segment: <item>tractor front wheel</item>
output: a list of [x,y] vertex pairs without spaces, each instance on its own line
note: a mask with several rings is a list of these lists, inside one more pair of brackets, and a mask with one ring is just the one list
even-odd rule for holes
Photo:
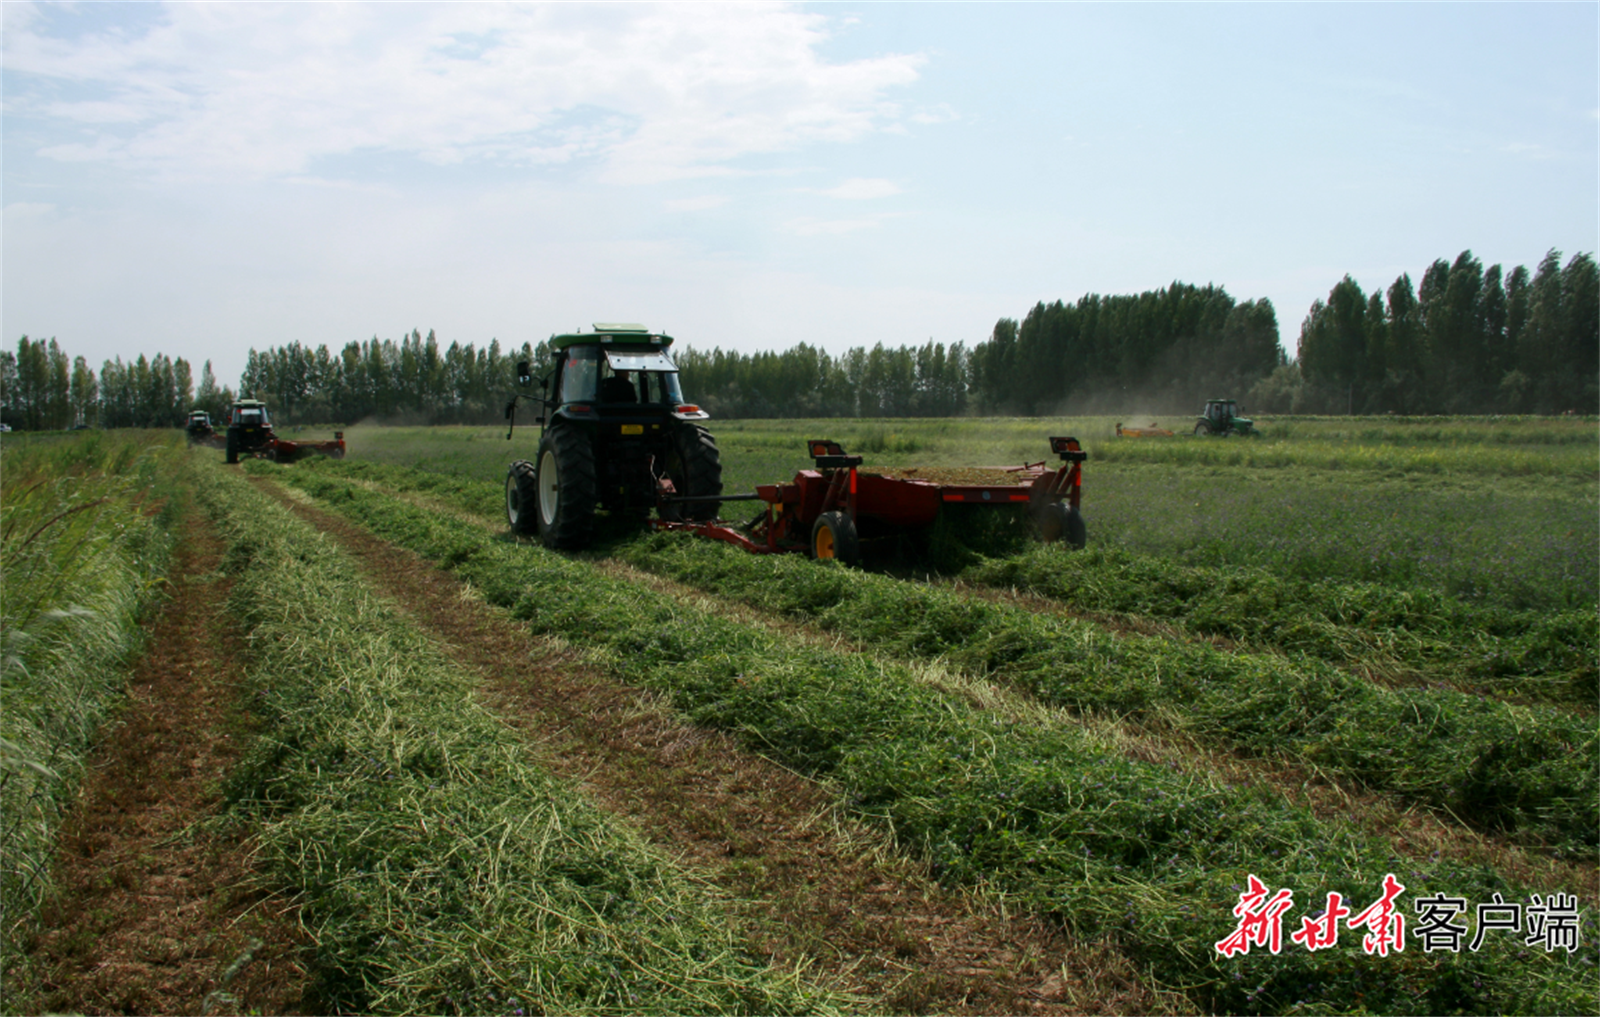
[[1042,517],[1040,527],[1042,539],[1046,544],[1064,540],[1072,549],[1083,549],[1086,545],[1086,525],[1079,511],[1062,502],[1057,502],[1047,507]]
[[860,558],[859,539],[856,526],[847,513],[840,511],[831,511],[820,514],[813,526],[811,537],[812,556],[817,560],[834,559],[850,565],[858,563]]
[[520,459],[510,465],[506,482],[506,514],[511,531],[520,535],[536,535],[538,531],[538,494],[536,469],[534,463]]
[[593,447],[584,435],[562,427],[547,432],[540,444],[536,481],[539,532],[544,545],[554,549],[572,549],[587,546],[592,536],[598,489]]

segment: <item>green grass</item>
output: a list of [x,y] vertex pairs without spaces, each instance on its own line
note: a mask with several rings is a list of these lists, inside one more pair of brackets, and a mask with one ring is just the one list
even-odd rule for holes
[[1387,689],[1310,659],[1232,652],[1160,638],[1110,635],[1098,626],[881,576],[821,568],[799,557],[757,557],[719,543],[665,532],[618,545],[611,553],[641,568],[773,612],[805,620],[907,659],[944,659],[977,675],[998,677],[1052,704],[1164,722],[1217,745],[1292,759],[1466,818],[1478,826],[1592,857],[1600,832],[1600,739],[1592,718],[1547,707],[1522,707],[1446,689]]
[[[692,720],[728,730],[787,765],[832,780],[845,798],[955,883],[983,882],[1083,935],[1115,937],[1161,984],[1186,990],[1206,1008],[1231,1012],[1593,1012],[1597,1006],[1593,925],[1585,925],[1584,946],[1576,955],[1524,949],[1507,937],[1491,937],[1481,953],[1426,954],[1415,947],[1383,960],[1365,957],[1348,931],[1337,949],[1312,954],[1294,947],[1223,961],[1211,946],[1233,928],[1231,909],[1248,872],[1297,895],[1290,927],[1331,889],[1368,903],[1385,872],[1394,871],[1415,895],[1444,891],[1479,901],[1498,891],[1514,896],[1538,889],[1513,886],[1495,872],[1431,859],[1405,858],[1343,826],[1327,824],[1265,790],[1227,785],[1205,773],[1144,762],[1076,725],[1002,718],[929,686],[895,661],[792,644],[763,628],[740,625],[544,550],[499,539],[479,527],[313,471],[251,467],[303,488],[386,538],[452,567],[487,598],[527,620],[534,632],[558,634],[590,647],[618,677],[667,694]],[[865,578],[858,573],[821,565],[806,567],[847,585]]]
[[[818,570],[802,560],[754,557],[713,542],[660,534],[612,549],[630,563],[770,611],[803,618],[906,658],[948,658],[976,674],[997,676],[1055,704],[1160,720],[1218,744],[1295,759],[1536,844],[1592,856],[1600,823],[1600,752],[1592,719],[1549,707],[1514,705],[1444,687],[1385,688],[1313,660],[1238,653],[1144,637],[1113,638],[1098,627],[879,576]],[[1192,604],[1195,627],[1345,662],[1375,651],[1449,669],[1449,676],[1486,682],[1519,698],[1592,704],[1597,621],[1585,612],[1525,613],[1453,603],[1440,596],[1379,588],[1284,582],[1264,573],[1242,574],[1180,567],[1115,551],[1068,556],[1053,548],[970,569],[976,579],[1089,600],[1087,606],[1167,617]],[[390,468],[351,465],[326,468],[382,478],[394,490],[420,489],[468,506],[492,493],[487,485]],[[1193,604],[1194,593],[1217,583],[1230,592],[1226,599]]]
[[48,893],[57,826],[76,796],[86,756],[100,730],[116,709],[127,677],[126,666],[143,642],[139,621],[158,593],[172,546],[171,526],[180,513],[180,443],[167,434],[87,432],[46,436],[7,436],[0,445],[0,682],[0,952],[4,959],[0,979],[12,983],[21,959],[19,943]]
[[[1593,524],[1600,512],[1600,433],[1592,420],[1572,418],[1305,418],[1263,422],[1268,435],[1260,439],[1117,439],[1112,418],[1034,419],[710,421],[722,452],[725,490],[736,492],[784,479],[810,464],[803,454],[807,437],[831,437],[867,457],[867,466],[1011,465],[1048,458],[1045,440],[1051,433],[1075,433],[1086,442],[1084,505],[1091,546],[1118,548],[1198,566],[1265,568],[1286,579],[1385,584],[1518,610],[1592,609],[1600,598],[1600,541]],[[519,429],[508,443],[503,429],[461,428],[364,428],[349,433],[352,459],[406,466],[486,485],[477,511],[496,514],[507,464],[533,455],[538,429]],[[725,514],[742,519],[748,507],[730,503]]]
[[250,629],[245,688],[264,729],[227,783],[234,815],[261,826],[261,859],[276,883],[294,890],[314,945],[310,964],[323,1004],[338,1013],[776,1013],[832,1011],[840,1001],[807,988],[795,969],[775,968],[744,953],[717,897],[536,764],[522,738],[475,703],[470,678],[360,583],[350,562],[326,539],[220,467],[204,478],[200,494],[230,540],[225,567],[237,576],[228,607]]
[[1260,567],[1189,566],[1155,555],[1098,546],[1073,555],[1038,546],[1016,555],[982,562],[960,574],[962,581],[1040,595],[1081,610],[1179,622],[1190,631],[1225,637],[1252,646],[1317,657],[1343,666],[1372,668],[1410,684],[1447,685],[1466,691],[1592,707],[1600,695],[1600,617],[1592,610],[1517,610],[1474,603],[1436,593],[1372,583],[1329,582],[1290,578]]

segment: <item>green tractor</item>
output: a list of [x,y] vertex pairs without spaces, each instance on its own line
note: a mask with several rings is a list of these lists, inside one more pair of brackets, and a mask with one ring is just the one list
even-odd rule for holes
[[1238,404],[1233,400],[1211,400],[1206,403],[1204,413],[1198,417],[1193,431],[1194,435],[1237,436],[1253,436],[1261,433],[1255,430],[1253,420],[1240,416]]
[[[550,548],[573,549],[587,546],[593,535],[597,509],[643,522],[654,507],[670,520],[715,520],[720,507],[722,488],[720,454],[712,435],[699,423],[710,415],[682,399],[677,368],[666,352],[674,340],[635,324],[596,324],[592,333],[552,335],[553,371],[538,381],[540,439],[535,459],[512,462],[506,480],[506,514],[513,532],[537,536]],[[528,362],[518,363],[518,383],[527,388],[534,382]],[[505,409],[514,430],[517,395]]]

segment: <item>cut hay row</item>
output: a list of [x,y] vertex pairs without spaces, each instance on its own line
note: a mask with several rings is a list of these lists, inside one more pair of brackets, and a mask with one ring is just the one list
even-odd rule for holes
[[[1258,566],[1185,564],[1164,556],[1125,548],[1100,546],[1094,540],[1086,552],[1069,556],[1039,546],[973,564],[959,574],[962,582],[1024,592],[1058,601],[1077,610],[1150,618],[1267,650],[1312,656],[1361,672],[1379,671],[1403,684],[1449,687],[1526,702],[1545,702],[1592,707],[1600,690],[1600,616],[1591,608],[1510,608],[1493,601],[1470,601],[1421,586],[1395,585],[1350,579],[1307,578]],[[499,524],[500,484],[387,464],[347,462],[322,466],[340,476],[357,476],[401,490],[423,492]]]
[[1600,738],[1592,719],[1545,706],[1520,706],[1446,689],[1382,687],[1315,660],[1236,652],[1155,637],[1110,634],[1099,626],[978,598],[959,590],[924,586],[884,576],[824,569],[797,557],[760,558],[720,544],[663,532],[617,546],[612,553],[639,567],[766,610],[806,620],[906,659],[944,659],[975,674],[994,676],[1056,705],[1161,721],[1204,741],[1263,755],[1280,755],[1467,819],[1480,828],[1503,830],[1520,841],[1591,858],[1600,834]]
[[[927,859],[951,883],[985,882],[1083,937],[1111,936],[1161,983],[1186,990],[1205,1008],[1238,1012],[1328,1011],[1553,1012],[1595,1009],[1593,901],[1586,900],[1583,942],[1576,952],[1542,950],[1506,936],[1488,936],[1478,952],[1426,952],[1415,944],[1381,958],[1364,953],[1359,934],[1347,932],[1336,947],[1314,952],[1290,945],[1223,959],[1214,947],[1237,927],[1233,911],[1250,876],[1295,893],[1286,929],[1315,914],[1329,891],[1365,908],[1390,872],[1416,897],[1438,893],[1486,902],[1494,892],[1522,898],[1542,889],[1520,886],[1483,867],[1400,855],[1340,824],[1329,823],[1261,788],[1227,786],[1204,772],[1141,761],[1077,727],[1005,720],[921,682],[911,668],[887,658],[792,645],[762,626],[739,624],[577,561],[498,538],[480,526],[419,509],[399,499],[316,472],[251,468],[303,489],[384,538],[451,567],[486,598],[528,621],[533,632],[559,635],[585,646],[618,678],[661,693],[695,722],[727,730],[786,765],[831,780],[851,807],[891,829],[898,842]],[[817,572],[859,582],[862,574],[810,564]]]
[[959,576],[964,582],[1034,594],[1080,610],[1176,621],[1189,630],[1292,654],[1301,653],[1347,667],[1379,665],[1396,672],[1408,683],[1449,686],[1513,698],[1593,706],[1600,693],[1600,616],[1592,610],[1514,610],[1470,603],[1425,590],[1400,589],[1371,583],[1312,581],[1281,577],[1261,568],[1191,566],[1126,550],[1093,548],[1068,556],[1043,547],[971,567]]
[[118,701],[127,677],[126,666],[143,641],[139,621],[159,592],[171,551],[171,525],[180,513],[173,502],[177,443],[143,434],[38,437],[7,436],[0,446],[0,575],[0,803],[0,980],[9,983],[17,974],[21,942],[48,890],[57,827],[78,790],[86,753]]
[[[1517,705],[1447,687],[1387,688],[1315,659],[1288,660],[1278,654],[1240,653],[1153,637],[1113,636],[1096,625],[991,602],[961,590],[926,586],[879,575],[818,570],[797,557],[755,557],[718,543],[659,533],[614,546],[611,553],[638,567],[765,610],[813,623],[907,659],[945,659],[972,673],[1004,680],[1052,704],[1157,721],[1210,744],[1299,761],[1369,789],[1426,805],[1485,829],[1570,857],[1593,858],[1600,832],[1600,736],[1590,718],[1547,705]],[[1466,642],[1463,626],[1493,616],[1509,629],[1532,616],[1489,608],[1442,608],[1439,597],[1279,584],[1262,573],[1232,586],[1234,611],[1285,588],[1291,604],[1273,613],[1285,629],[1327,636],[1314,623],[1318,611],[1337,620],[1326,626],[1383,615],[1392,625],[1389,645],[1405,645],[1404,622],[1415,621]],[[1519,643],[1509,632],[1496,651],[1537,668],[1570,699],[1573,686],[1594,682],[1594,660],[1582,651],[1597,625],[1593,617],[1564,611]],[[1087,584],[1126,589],[1143,576],[1117,577],[1125,558],[1116,554],[1068,556],[1045,549],[1022,556],[1015,571],[1004,561],[968,570],[980,577],[1088,574]],[[485,500],[488,485],[392,466],[357,469],[400,489],[421,490],[463,505]],[[1184,583],[1204,582],[1173,565],[1168,602],[1180,599]],[[1310,620],[1297,624],[1290,619],[1302,605]]]
[[226,567],[237,574],[229,607],[249,629],[249,660],[242,678],[262,731],[227,783],[233,814],[260,827],[261,860],[273,884],[294,892],[314,946],[310,965],[325,1005],[344,1013],[779,1013],[830,1011],[838,1002],[807,988],[798,975],[746,955],[720,911],[719,899],[538,766],[523,739],[475,702],[473,685],[407,619],[378,601],[335,545],[238,477],[204,470],[198,494],[230,542]]

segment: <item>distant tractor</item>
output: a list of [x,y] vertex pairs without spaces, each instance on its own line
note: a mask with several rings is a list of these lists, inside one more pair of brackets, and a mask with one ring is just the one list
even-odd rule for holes
[[222,447],[222,436],[218,435],[208,412],[201,410],[194,410],[189,414],[186,425],[186,435],[190,444],[201,444]]
[[1196,435],[1228,436],[1232,435],[1245,436],[1259,435],[1252,420],[1239,415],[1239,408],[1235,400],[1211,400],[1206,403],[1204,413],[1198,417],[1193,432]]
[[231,406],[224,447],[226,463],[237,463],[240,457],[267,459],[287,463],[312,455],[322,455],[342,459],[346,453],[343,432],[336,431],[333,441],[317,442],[298,442],[281,439],[274,433],[266,405],[258,400],[246,399],[234,402]]
[[[548,548],[581,548],[591,542],[598,509],[644,522],[654,507],[668,520],[716,520],[723,492],[720,453],[710,432],[699,423],[710,415],[682,398],[677,367],[666,353],[674,339],[636,324],[596,324],[592,333],[552,335],[553,371],[538,381],[540,439],[534,460],[515,460],[508,469],[505,493],[507,519],[513,532],[538,536]],[[530,388],[534,381],[527,361],[517,364],[519,385]],[[518,395],[505,409],[513,429]]]

